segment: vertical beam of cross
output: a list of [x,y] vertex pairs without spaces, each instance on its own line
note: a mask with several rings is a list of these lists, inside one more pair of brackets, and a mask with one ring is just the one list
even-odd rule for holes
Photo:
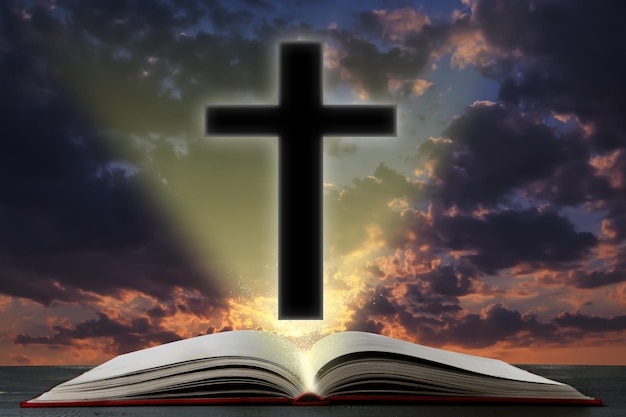
[[396,136],[396,106],[324,106],[322,98],[322,56],[320,43],[307,42],[289,42],[280,44],[279,101],[278,106],[206,106],[206,135],[279,136],[279,262],[278,319],[323,319],[323,242],[322,194],[323,188],[322,136]]

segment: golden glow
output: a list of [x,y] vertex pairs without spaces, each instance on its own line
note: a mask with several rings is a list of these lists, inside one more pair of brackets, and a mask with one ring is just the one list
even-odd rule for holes
[[318,340],[325,335],[341,330],[346,313],[346,306],[353,297],[351,292],[330,289],[326,288],[324,294],[324,320],[278,320],[277,315],[278,307],[277,296],[259,296],[249,299],[229,300],[230,308],[230,317],[238,327],[253,329],[260,328],[277,334],[287,338],[301,351],[307,350]]
[[368,240],[361,249],[341,258],[337,261],[326,263],[324,282],[323,320],[279,320],[277,315],[278,309],[276,289],[272,293],[257,294],[250,296],[233,297],[229,298],[230,312],[230,318],[236,328],[254,329],[258,328],[278,334],[288,339],[301,350],[307,350],[320,338],[328,334],[344,330],[344,324],[353,312],[351,308],[356,302],[362,291],[371,286],[375,279],[365,274],[363,268],[366,264],[367,259],[371,259],[381,248],[381,232],[379,228],[372,226],[368,228]]

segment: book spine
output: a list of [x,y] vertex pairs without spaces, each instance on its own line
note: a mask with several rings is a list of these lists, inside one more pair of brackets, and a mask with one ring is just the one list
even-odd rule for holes
[[313,405],[325,405],[330,403],[329,400],[311,392],[307,392],[302,394],[291,401],[291,404],[296,405],[304,405],[308,406]]

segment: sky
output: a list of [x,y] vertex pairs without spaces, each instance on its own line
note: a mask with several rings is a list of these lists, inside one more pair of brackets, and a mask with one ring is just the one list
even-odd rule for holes
[[[0,365],[98,364],[119,354],[198,335],[238,329],[260,329],[280,334],[304,349],[326,334],[347,330],[373,332],[434,347],[501,359],[511,363],[626,364],[626,117],[625,3],[621,1],[538,1],[464,0],[428,1],[114,0],[95,2],[68,0],[7,0],[0,7]],[[278,138],[204,137],[204,108],[212,104],[277,104],[277,53],[280,41],[317,41],[323,45],[324,104],[396,104],[398,137],[324,137],[324,320],[294,321],[277,319],[278,206]]]

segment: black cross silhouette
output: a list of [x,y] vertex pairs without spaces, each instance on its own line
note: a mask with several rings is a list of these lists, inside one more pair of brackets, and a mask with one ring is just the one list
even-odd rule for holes
[[333,106],[323,105],[322,94],[322,61],[320,44],[309,42],[289,42],[280,44],[279,102],[277,106],[206,106],[206,135],[279,136],[279,264],[278,319],[323,319],[322,190],[322,136],[396,136],[396,106]]

